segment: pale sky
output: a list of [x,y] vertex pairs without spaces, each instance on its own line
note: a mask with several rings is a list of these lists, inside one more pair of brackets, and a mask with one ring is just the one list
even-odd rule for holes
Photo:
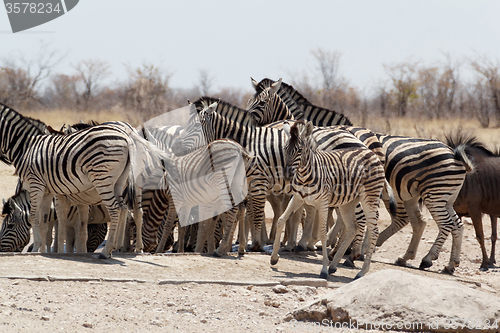
[[72,65],[91,57],[109,62],[114,76],[122,79],[126,76],[125,63],[135,68],[144,62],[162,66],[173,74],[170,82],[172,87],[190,88],[197,83],[200,70],[207,70],[214,79],[214,87],[236,87],[251,90],[250,75],[257,80],[266,78],[290,80],[290,73],[297,73],[315,67],[311,51],[318,48],[341,53],[340,72],[351,84],[363,90],[388,77],[382,65],[412,60],[432,64],[445,60],[443,53],[449,53],[455,59],[465,59],[476,54],[486,55],[494,59],[500,59],[500,1],[317,1],[313,0],[293,1],[234,1],[105,0],[80,0],[77,6],[66,14],[50,22],[23,32],[12,34],[5,8],[0,8],[0,59],[16,55],[18,51],[28,58],[36,54],[41,42],[50,43],[51,47],[69,53],[57,70],[69,74]]

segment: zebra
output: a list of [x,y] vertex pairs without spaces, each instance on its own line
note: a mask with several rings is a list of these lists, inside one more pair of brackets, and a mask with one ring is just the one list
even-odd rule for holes
[[[4,202],[2,215],[7,215],[4,219],[0,233],[0,252],[21,252],[29,243],[31,226],[29,222],[30,204],[29,192],[18,187],[16,194]],[[90,218],[88,228],[87,252],[94,252],[100,244],[104,241],[107,231],[107,221],[109,217],[101,205],[97,206],[92,206],[89,215]],[[57,217],[54,206],[52,204],[48,218],[49,228],[50,233],[47,233],[47,244],[52,243],[52,227],[56,226],[56,236],[58,232],[56,223]],[[72,207],[68,220],[71,221],[70,225],[75,225],[77,218],[76,214],[77,212],[76,207]],[[67,246],[74,247],[71,238],[67,242]],[[55,242],[55,250],[57,246],[57,242]],[[69,232],[73,230],[72,226]]]
[[[247,193],[241,193],[240,185],[247,185],[234,182],[229,185],[227,172],[238,172],[239,167],[244,167],[253,157],[234,141],[221,139],[213,142],[186,155],[179,157],[173,155],[163,160],[165,172],[160,181],[155,187],[159,189],[159,193],[151,194],[159,210],[158,216],[162,216],[168,210],[162,236],[156,250],[162,251],[169,233],[173,228],[175,216],[179,217],[179,221],[187,221],[191,208],[200,205],[200,209],[209,205],[217,207],[219,213],[228,215],[222,243],[214,254],[221,256],[227,252],[229,239],[236,215],[239,207],[235,204],[242,200]],[[237,163],[233,170],[229,169],[231,163]],[[151,215],[149,209],[145,215],[146,219]],[[211,214],[209,218],[205,212],[205,218],[212,219]],[[179,239],[183,241],[183,235],[179,235]],[[153,221],[160,221],[160,219],[154,219]],[[241,162],[245,163],[240,166]]]
[[255,97],[250,99],[247,105],[248,112],[251,113],[256,120],[257,124],[261,126],[269,124],[277,121],[290,119],[294,119],[294,116],[289,108],[284,104],[274,98],[275,94],[278,93],[282,83],[282,79],[277,80],[279,81],[273,83],[268,87],[264,89]]
[[[419,267],[424,269],[432,266],[432,261],[437,259],[440,250],[449,233],[452,232],[452,249],[448,265],[443,269],[443,273],[452,274],[460,259],[460,253],[463,225],[453,209],[452,205],[459,192],[465,178],[465,173],[472,170],[472,165],[464,152],[464,147],[458,147],[452,150],[441,141],[380,134],[365,128],[349,126],[333,126],[334,129],[343,129],[350,132],[361,140],[368,147],[378,155],[385,168],[386,176],[395,192],[397,203],[397,209],[396,216],[391,220],[391,225],[381,232],[376,245],[380,246],[392,235],[410,222],[413,229],[413,235],[406,253],[395,261],[397,265],[406,266],[407,261],[415,258],[419,242],[425,226],[425,222],[418,206],[418,202],[421,198],[438,225],[439,233],[433,245],[428,253],[422,260]],[[331,111],[316,107],[314,113],[320,118],[326,118]],[[296,103],[291,97],[281,102],[296,109]],[[298,101],[302,101],[299,93],[292,92],[288,95],[297,97]],[[274,112],[269,107],[268,112]],[[294,89],[289,86],[288,90]]]
[[[35,239],[35,250],[47,252],[47,245],[44,236],[48,228],[46,219],[53,196],[60,197],[96,189],[111,218],[109,239],[99,258],[110,258],[112,252],[117,246],[118,239],[125,225],[127,209],[121,198],[127,183],[130,193],[129,200],[136,202],[134,178],[131,172],[135,149],[134,142],[123,127],[110,125],[98,125],[72,134],[61,136],[44,135],[38,128],[13,109],[1,103],[0,108],[0,154],[4,155],[11,162],[30,193],[31,207],[29,221],[33,228]],[[58,212],[59,217],[67,216]],[[138,238],[138,244],[143,242]],[[137,207],[137,202],[132,203]]]
[[[367,148],[358,148],[338,149],[328,152],[317,149],[318,145],[312,136],[313,128],[312,123],[308,122],[303,130],[299,134],[298,123],[283,128],[289,137],[285,145],[285,157],[287,166],[297,165],[291,184],[293,196],[285,211],[278,220],[277,233],[271,257],[271,265],[277,264],[279,257],[278,253],[280,236],[285,223],[289,216],[300,207],[304,202],[315,207],[319,216],[323,258],[320,277],[326,279],[329,273],[335,273],[337,265],[355,236],[355,208],[359,202],[363,206],[367,220],[367,236],[369,240],[369,246],[363,266],[356,278],[364,276],[369,269],[372,254],[374,250],[377,236],[376,228],[379,202],[386,183],[383,165],[374,153]],[[327,216],[329,207],[338,207],[344,226],[344,239],[330,266],[326,247],[327,235]]]
[[[315,106],[311,103],[295,89],[291,86],[281,81],[277,93],[289,108],[295,120],[307,120],[312,122],[316,126],[322,126],[343,125],[350,126],[354,124],[344,115],[335,111]],[[269,88],[273,86],[276,82],[270,79],[266,78],[257,83],[252,77],[252,83],[256,91],[256,93],[251,97],[247,103],[247,110],[251,111],[259,107],[262,108],[262,99],[269,94]],[[261,117],[266,117],[277,120],[283,120],[286,118],[278,119],[278,115],[266,115]],[[283,113],[276,108],[272,110],[272,114]],[[293,101],[295,105],[289,102]]]
[[25,191],[21,191],[8,199],[6,202],[4,199],[3,206],[2,215],[6,215],[0,229],[0,252],[20,252],[29,244],[30,238],[30,230],[31,226],[28,221],[29,213],[29,194]]
[[[283,150],[285,139],[283,130],[258,126],[254,117],[246,111],[220,100],[204,96],[194,102],[197,114],[193,114],[192,118],[179,140],[179,144],[185,144],[184,138],[188,139],[192,136],[202,136],[209,142],[221,138],[229,138],[239,143],[255,157],[247,171],[247,176],[249,187],[248,211],[250,223],[253,222],[251,251],[263,251],[260,235],[261,226],[264,220],[264,206],[267,195],[271,193],[279,194],[287,190],[283,172],[285,168]],[[335,133],[330,133],[323,141],[335,142],[339,145],[343,145],[356,147],[364,145],[355,137],[346,131],[339,131]]]

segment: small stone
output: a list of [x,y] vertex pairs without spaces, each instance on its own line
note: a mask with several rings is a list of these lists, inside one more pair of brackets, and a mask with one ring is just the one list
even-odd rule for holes
[[253,286],[251,285],[250,285],[245,288],[248,290],[252,290]]
[[83,323],[82,326],[88,328],[93,328],[93,325],[89,323]]
[[167,304],[168,307],[171,307],[175,305],[175,303],[169,302]]
[[49,307],[44,307],[44,309],[42,310],[47,311],[51,311],[51,308]]
[[278,285],[272,288],[272,289],[274,292],[279,294],[288,293],[288,291],[289,291],[287,287],[282,285]]
[[260,313],[259,311],[259,316],[264,316],[267,314],[265,312],[261,311]]
[[252,302],[258,302],[258,299],[254,297],[255,298],[250,298],[249,301]]
[[49,316],[45,315],[44,315],[40,318],[45,321],[49,321],[50,320]]
[[163,325],[157,320],[153,320],[150,324],[150,325],[154,325],[159,327]]
[[203,323],[207,323],[207,320],[205,319],[201,319],[200,322]]
[[272,304],[272,306],[276,308],[280,307],[281,303],[277,301],[273,301]]
[[269,306],[273,303],[272,302],[270,299],[267,299],[264,301],[264,305]]

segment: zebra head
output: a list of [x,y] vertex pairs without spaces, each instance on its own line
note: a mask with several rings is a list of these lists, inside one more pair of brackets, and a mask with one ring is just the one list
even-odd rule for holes
[[247,110],[255,119],[258,125],[264,125],[281,120],[293,119],[293,115],[287,105],[282,101],[281,97],[278,93],[282,83],[281,77],[279,80],[273,83],[268,87],[264,88],[258,92],[256,92],[252,98],[250,98],[247,104]]
[[202,98],[194,103],[190,103],[191,106],[190,111],[190,117],[186,127],[172,146],[172,151],[175,155],[180,156],[184,155],[205,145],[213,140],[213,131],[211,126],[207,126],[207,122],[211,123],[211,118],[217,106],[217,102],[208,103],[213,99],[205,98],[207,99]]
[[303,164],[303,160],[307,160],[307,156],[303,156],[310,150],[304,148],[307,147],[315,148],[315,141],[312,135],[314,125],[310,122],[297,121],[291,126],[287,122],[283,127],[287,140],[285,144],[285,151],[284,155],[285,159],[285,174],[284,176],[285,180],[290,181],[298,168]]
[[4,204],[2,214],[7,214],[3,221],[0,231],[0,252],[20,252],[29,243],[30,237],[30,231],[31,226],[28,220],[29,218],[29,193],[24,190],[9,199]]

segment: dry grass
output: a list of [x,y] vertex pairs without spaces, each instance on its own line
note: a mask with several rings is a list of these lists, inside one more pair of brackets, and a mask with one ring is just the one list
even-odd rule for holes
[[[395,118],[388,119],[379,117],[375,118],[369,117],[367,121],[367,127],[377,132],[398,135],[425,138],[440,139],[444,139],[444,136],[455,132],[460,129],[466,133],[474,135],[491,148],[500,147],[500,128],[481,128],[479,121],[471,119],[461,119],[457,118],[449,119],[431,119]],[[86,122],[90,120],[94,120],[99,122],[112,121],[126,121],[136,127],[141,124],[140,115],[121,109],[114,109],[109,111],[93,112],[83,112],[60,109],[59,110],[23,112],[23,115],[29,116],[43,121],[57,130],[65,123],[71,124],[76,123],[81,121]],[[355,124],[359,122],[352,119]]]
[[388,120],[384,118],[378,118],[374,119],[368,119],[367,123],[367,127],[375,131],[389,134],[425,138],[438,139],[443,140],[445,135],[449,135],[460,130],[467,134],[475,135],[488,146],[492,148],[496,147],[500,147],[500,128],[481,128],[479,121],[471,119],[461,119],[457,118],[447,119],[423,119],[401,118],[392,118]]
[[38,119],[51,126],[55,129],[60,129],[63,124],[73,124],[81,121],[86,122],[93,120],[100,123],[108,121],[124,121],[129,123],[135,127],[140,125],[139,117],[128,111],[121,109],[115,109],[108,111],[92,112],[94,111],[87,112],[67,110],[68,109],[55,109],[57,110],[39,111],[26,111],[22,112],[22,115]]

